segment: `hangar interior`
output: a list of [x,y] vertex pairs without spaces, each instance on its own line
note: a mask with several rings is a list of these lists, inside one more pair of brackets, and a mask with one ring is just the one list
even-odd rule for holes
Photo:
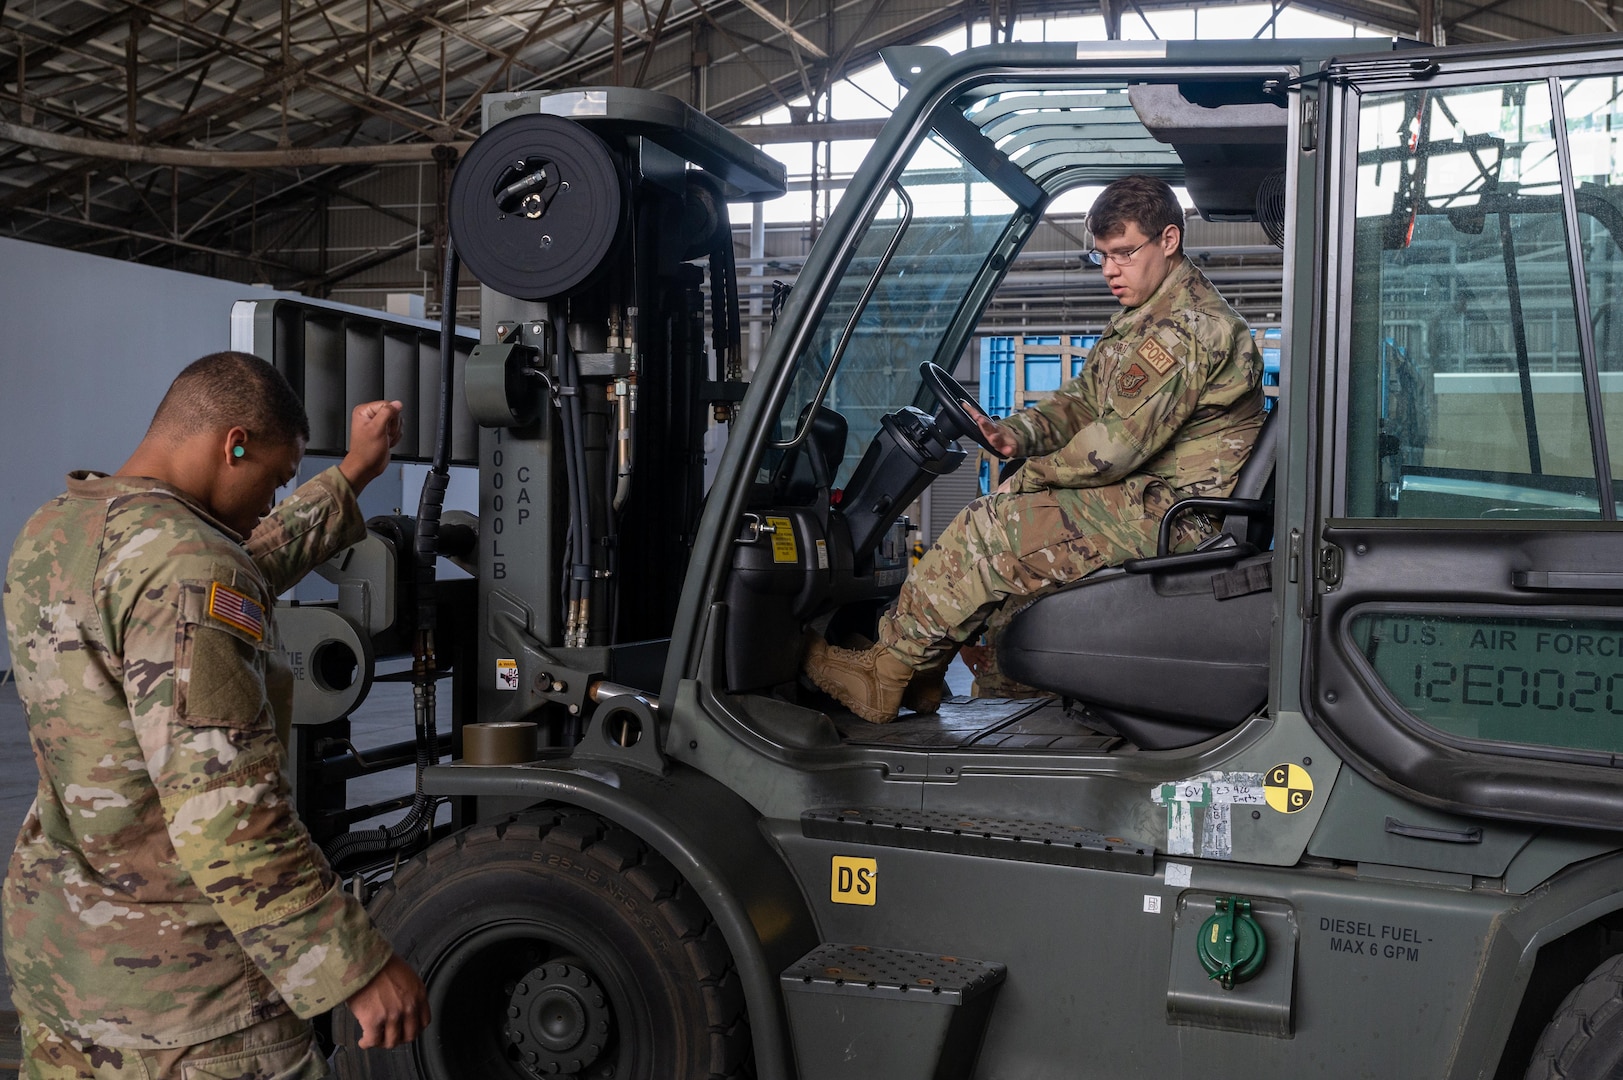
[[[0,237],[418,318],[439,319],[448,186],[457,161],[480,133],[482,97],[488,93],[618,85],[658,91],[684,101],[786,164],[790,191],[775,201],[730,207],[743,310],[747,367],[752,370],[769,327],[773,281],[793,286],[808,250],[901,91],[878,56],[885,46],[931,43],[950,49],[1002,41],[1400,35],[1447,45],[1616,31],[1613,0],[1304,0],[1191,6],[1178,0],[1103,0],[1080,3],[894,0],[502,0],[486,3],[392,0],[5,0],[0,3]],[[1082,188],[1050,211],[982,320],[983,335],[1083,335],[1096,332],[1115,305],[1082,254],[1088,244],[1082,220],[1091,192]],[[1191,219],[1187,243],[1254,326],[1278,321],[1279,253],[1257,226]],[[17,407],[7,444],[23,462],[52,437],[43,408]],[[13,403],[35,386],[19,343],[1,346]],[[457,302],[458,323],[477,327],[479,281],[464,272]],[[162,380],[178,361],[165,355],[125,359]],[[970,385],[979,382],[977,337],[957,373]],[[37,277],[19,248],[13,272]],[[39,480],[47,490],[60,470],[52,465]]]
[[[767,207],[752,244],[747,206],[733,213],[739,265],[788,281],[898,94],[878,58],[881,47],[932,42],[952,48],[997,41],[1284,36],[1399,35],[1452,44],[1616,31],[1612,0],[1282,0],[1276,3],[1190,5],[1172,0],[1106,0],[1076,4],[998,0],[940,3],[917,0],[500,0],[485,3],[391,0],[139,0],[9,0],[0,6],[0,236],[360,305],[436,316],[446,188],[456,161],[478,134],[485,93],[628,85],[673,95],[777,156],[790,167],[791,194]],[[1023,288],[1018,319],[1054,323],[1081,240],[1063,224],[1030,246],[1034,282]],[[1217,259],[1254,260],[1258,237],[1218,231],[1189,239]],[[477,281],[465,280],[457,303],[464,320],[477,319]],[[1098,317],[1100,291],[1082,318]]]
[[[808,250],[901,90],[877,58],[885,46],[1031,40],[1396,35],[1451,45],[1618,31],[1614,0],[1280,0],[1276,3],[1190,5],[1176,0],[1029,3],[1022,0],[494,0],[0,0],[0,314],[0,458],[17,465],[0,496],[0,538],[7,546],[30,510],[56,491],[66,467],[110,467],[135,439],[168,377],[189,358],[227,344],[230,301],[285,292],[422,319],[438,319],[448,191],[454,166],[479,134],[486,93],[627,85],[672,94],[789,165],[789,193],[776,202],[732,206],[733,235],[752,361],[769,326],[773,281],[793,286]],[[1087,189],[1077,190],[1074,207],[1050,213],[982,320],[981,336],[1095,333],[1116,305],[1084,259]],[[1186,243],[1253,325],[1278,319],[1280,256],[1260,226],[1190,219]],[[0,689],[0,741],[20,765],[0,777],[0,834],[23,817],[34,783],[14,692]],[[479,281],[464,272],[457,300],[458,323],[478,325]],[[973,347],[959,375],[978,381]]]

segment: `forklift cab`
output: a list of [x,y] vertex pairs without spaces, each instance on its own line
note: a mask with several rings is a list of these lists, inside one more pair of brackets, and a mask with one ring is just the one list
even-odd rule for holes
[[[978,81],[941,98],[910,150],[871,183],[870,224],[835,276],[807,281],[795,299],[822,307],[818,318],[798,320],[775,425],[759,459],[726,588],[725,673],[729,691],[830,708],[796,685],[804,626],[851,640],[872,639],[875,620],[905,580],[908,563],[900,514],[934,479],[961,466],[958,430],[920,376],[921,364],[953,368],[998,289],[1019,287],[1008,275],[1017,255],[1055,206],[1079,213],[1102,185],[1132,172],[1157,176],[1184,188],[1200,213],[1216,221],[1258,220],[1284,241],[1291,97],[1279,88],[1281,70],[1260,65],[1131,77],[1022,74]],[[1262,713],[1266,700],[1271,614],[1271,482],[1278,425],[1272,416],[1233,498],[1174,510],[1158,554],[1111,568],[1028,604],[999,645],[1000,662],[1014,678],[1064,699],[1062,705],[956,703],[952,725],[970,746],[1000,733],[1049,734],[1051,745],[1161,749],[1204,741]],[[908,718],[889,736],[811,715],[801,741],[910,737],[936,745],[944,735],[929,717]],[[1165,548],[1171,519],[1195,509],[1225,517],[1226,528],[1200,552],[1172,555]],[[941,50],[895,49],[885,54],[899,80],[944,61]],[[1214,577],[1229,583],[1214,595]]]

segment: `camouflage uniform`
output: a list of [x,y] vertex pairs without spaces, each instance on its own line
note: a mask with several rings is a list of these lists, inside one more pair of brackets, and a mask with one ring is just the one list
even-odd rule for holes
[[73,474],[67,492],[35,513],[19,537],[8,568],[4,604],[17,681],[41,778],[38,796],[23,825],[3,888],[4,949],[30,1050],[30,1076],[160,1075],[192,1051],[227,1055],[228,1075],[323,1076],[320,1058],[284,1044],[290,1031],[309,1041],[307,1018],[331,1009],[367,984],[392,955],[357,900],[348,895],[294,813],[273,717],[292,685],[274,644],[273,600],[317,564],[365,534],[349,482],[333,467],[303,486],[260,524],[246,544],[183,494],[152,479]]
[[[1114,315],[1081,374],[1049,398],[1002,421],[1028,459],[1014,478],[1012,492],[976,498],[949,524],[903,586],[896,609],[880,625],[880,641],[917,670],[969,640],[1009,597],[1028,597],[1107,566],[1155,552],[1161,518],[1179,497],[1228,495],[1263,423],[1262,359],[1244,322],[1193,263],[1184,257],[1145,303]],[[1211,531],[1206,519],[1185,517],[1174,540],[1186,549]]]

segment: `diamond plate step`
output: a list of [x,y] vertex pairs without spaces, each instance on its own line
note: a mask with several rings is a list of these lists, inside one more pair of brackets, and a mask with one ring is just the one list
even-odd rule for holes
[[965,958],[862,945],[823,944],[781,973],[785,990],[891,998],[907,995],[958,1005],[1004,980],[1006,968],[1001,964]]
[[999,986],[1005,979],[1004,965],[974,959],[865,945],[823,944],[786,969],[780,976],[796,1057],[798,1076],[815,1080],[970,1080]]

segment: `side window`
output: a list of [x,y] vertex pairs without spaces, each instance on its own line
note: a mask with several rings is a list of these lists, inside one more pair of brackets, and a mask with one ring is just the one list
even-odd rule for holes
[[1564,80],[1561,86],[1576,193],[1576,204],[1590,313],[1604,410],[1612,477],[1623,477],[1623,245],[1623,158],[1616,139],[1623,127],[1623,77],[1608,76]]
[[[1601,512],[1581,363],[1579,318],[1571,272],[1553,104],[1548,81],[1534,81],[1366,93],[1359,103],[1347,461],[1347,514],[1356,517],[1537,519],[1600,518]],[[1597,331],[1623,339],[1623,311],[1612,311],[1623,269],[1609,223],[1600,219],[1614,204],[1597,193],[1579,223],[1588,249],[1608,249],[1588,275]],[[1602,113],[1600,134],[1617,101],[1616,80],[1582,80],[1565,93],[1566,117],[1589,116],[1572,99],[1580,95]],[[1608,132],[1590,176],[1612,182],[1615,147]],[[1601,389],[1623,394],[1622,348],[1615,349]]]

